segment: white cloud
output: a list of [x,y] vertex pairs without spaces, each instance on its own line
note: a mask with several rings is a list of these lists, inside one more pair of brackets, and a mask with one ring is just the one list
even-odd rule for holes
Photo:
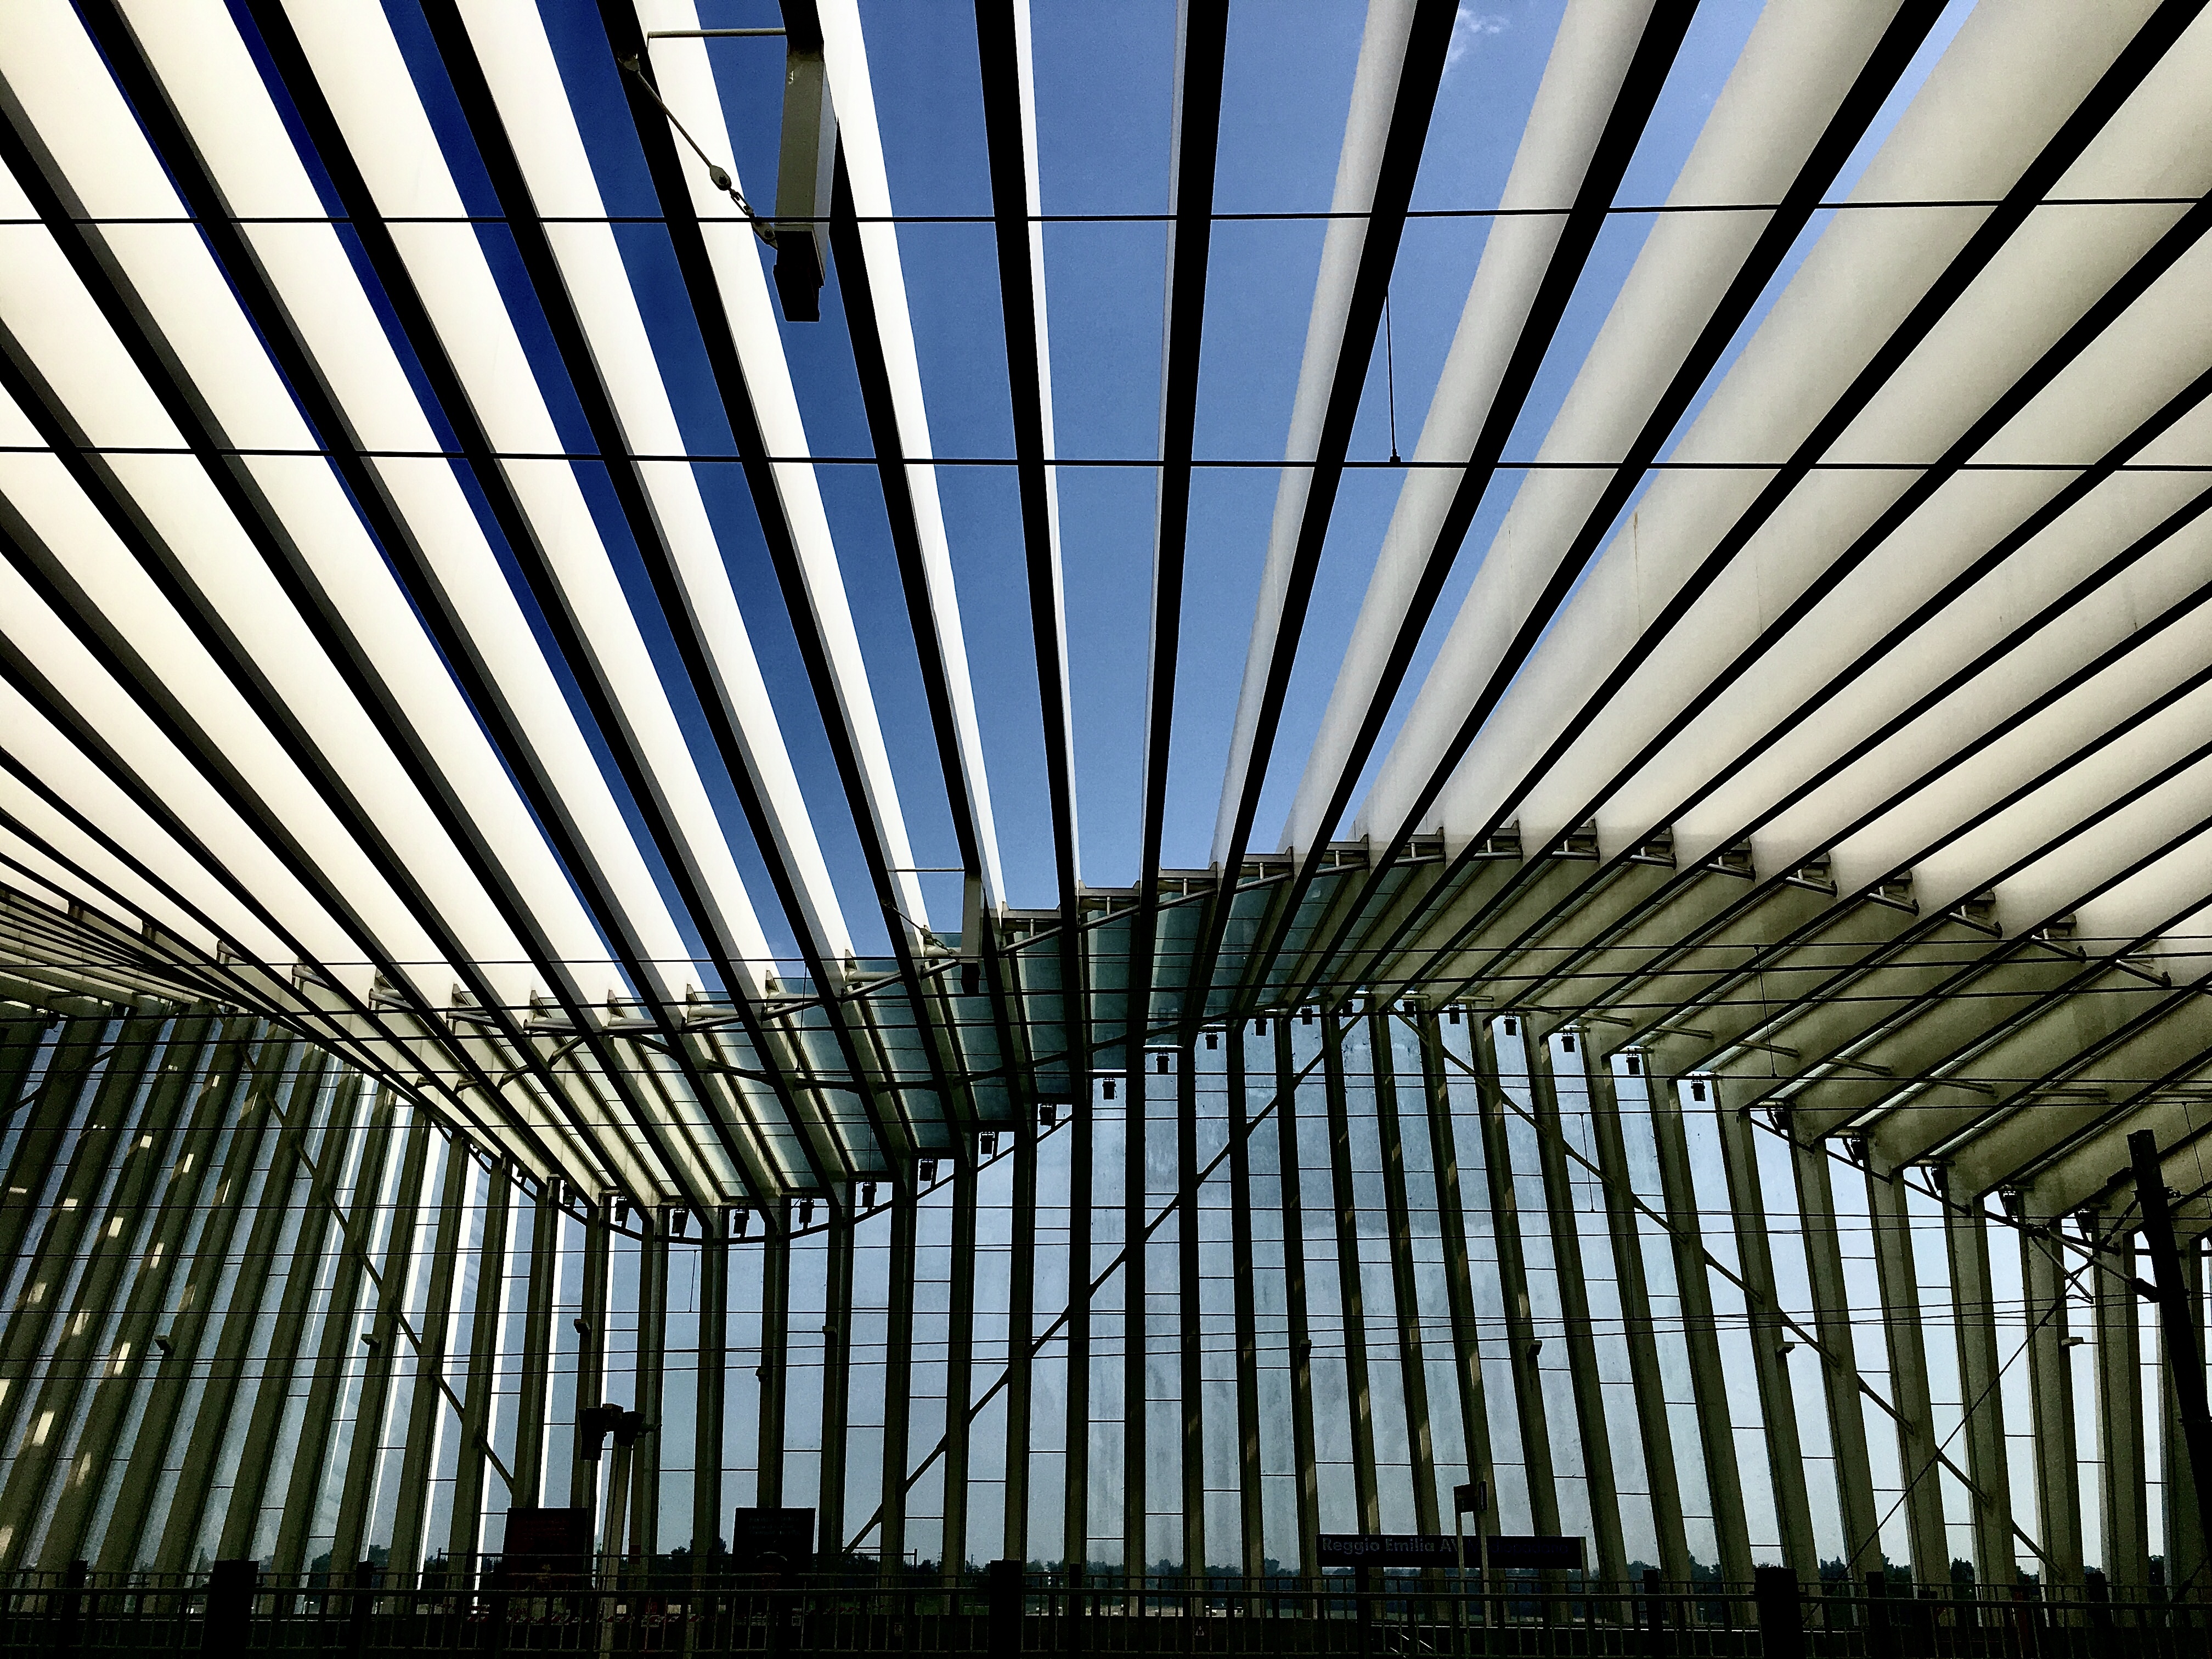
[[1457,11],[1447,53],[1445,70],[1447,74],[1480,40],[1504,33],[1510,25],[1510,19],[1504,14],[1477,12],[1466,3],[1462,3]]

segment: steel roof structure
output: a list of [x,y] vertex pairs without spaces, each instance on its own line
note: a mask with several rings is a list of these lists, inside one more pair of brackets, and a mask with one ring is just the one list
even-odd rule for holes
[[[1007,1553],[1310,1563],[1326,1498],[1278,1495],[1255,1437],[1218,1504],[1204,1476],[1208,1411],[1254,1424],[1266,1314],[1201,1302],[1199,1213],[1251,1207],[1255,1131],[1313,1112],[1347,1356],[1360,1309],[1394,1295],[1389,1412],[1456,1419],[1447,1455],[1409,1452],[1408,1529],[1436,1528],[1447,1468],[1490,1470],[1483,1379],[1507,1392],[1534,1530],[1559,1530],[1549,1449],[1569,1422],[1581,1505],[1609,1577],[1637,1548],[1605,1427],[1634,1455],[1670,1577],[1718,1559],[1732,1577],[1771,1547],[1805,1573],[1863,1553],[1896,1492],[1923,1577],[2083,1564],[2065,1296],[2096,1303],[2106,1504],[2088,1556],[2148,1572],[2133,1312],[2086,1264],[2124,1253],[2129,1133],[2154,1132],[2200,1233],[2212,1179],[2212,23],[2201,0],[1984,0],[1943,37],[1935,6],[1774,1],[1744,46],[1600,326],[1565,328],[1696,8],[1664,0],[1569,0],[1419,435],[1388,465],[1354,453],[1442,77],[1455,0],[1370,0],[1279,473],[1207,869],[1164,869],[1179,674],[1197,625],[1186,599],[1229,46],[1226,0],[1183,0],[1177,17],[1140,823],[1133,885],[1086,884],[1079,862],[1073,681],[1029,0],[973,8],[995,258],[972,297],[1000,311],[1055,886],[1050,904],[1011,902],[872,76],[888,72],[859,0],[786,0],[781,172],[734,181],[712,35],[688,0],[599,0],[630,131],[589,131],[539,8],[525,0],[421,0],[419,42],[380,7],[328,0],[34,0],[0,26],[0,994],[22,1014],[10,1075],[23,1104],[191,1047],[242,1100],[343,1100],[408,1212],[591,1218],[604,1309],[611,1237],[826,1250],[824,1388],[857,1363],[856,1230],[895,1233],[914,1340],[914,1227],[949,1204],[954,1257],[975,1251],[979,1182],[1081,1216],[1057,1323],[1020,1276],[996,1338],[1027,1435],[1030,1362],[1094,1320],[1136,1333],[1109,1367],[1138,1401],[1147,1383],[1144,1256],[1164,1223],[1184,1364],[1176,1481],[1146,1499],[1144,1410],[1122,1410],[1128,1477],[1085,1492],[1075,1429],[1055,1453],[1068,1523],[1057,1546],[1002,1462]],[[933,926],[787,332],[834,282],[964,886],[960,927]],[[905,1495],[943,1455],[940,1540],[992,1395],[920,1425],[885,1419],[875,1515],[832,1480],[841,1406],[818,1425],[818,1504],[830,1534],[902,1553]],[[1395,468],[1395,501],[1310,747],[1285,740],[1341,489],[1360,469]],[[110,1545],[119,1564],[364,1544],[313,1519],[379,1477],[312,1485]],[[641,156],[677,280],[648,292],[593,170],[618,141]],[[794,756],[753,639],[772,612],[794,638],[834,788]],[[1921,1339],[1912,1247],[1949,1251],[1943,1293],[1960,1323],[1960,1393],[1940,1411]],[[2034,1451],[1948,1429],[2008,1388],[1996,1322],[2032,1353]],[[453,1398],[512,1496],[547,1455],[544,1381],[496,1449],[459,1371]],[[27,1386],[3,1395],[0,1529],[62,1467],[27,1455]],[[702,478],[742,479],[773,586],[735,578]],[[1886,1346],[1853,1334],[1861,1255],[1831,1183],[1861,1182]],[[544,1362],[556,1270],[524,1254],[517,1352]],[[1703,1458],[1711,1541],[1683,1530],[1669,1432]],[[2203,1553],[2166,1437],[2169,1582]],[[731,448],[693,453],[673,381],[709,387]],[[1370,1427],[1351,1453],[1351,1519],[1390,1517]],[[955,1395],[977,1366],[973,1279],[953,1268]],[[1988,1237],[2016,1234],[2028,1266],[2001,1316]],[[1905,1475],[1877,1480],[1863,1414],[1898,1425]],[[9,1357],[59,1384],[53,1342],[14,1317]],[[1546,362],[1579,352],[1549,425],[1528,431]],[[1750,1380],[1726,1388],[1714,1331],[1740,1316]],[[647,314],[680,304],[696,360],[672,363]],[[1694,1376],[1683,1394],[1651,1334],[1676,1318]],[[1791,1206],[1792,1270],[1767,1260],[1767,1208]],[[1735,1424],[1764,1428],[1762,1475],[1736,1473]],[[1298,1152],[1285,1129],[1278,1186],[1297,1235]],[[1270,778],[1297,780],[1279,836],[1262,820]],[[1540,1370],[1538,1325],[1555,1318],[1565,1384]],[[449,1547],[477,1547],[487,1464]],[[465,1152],[504,1172],[513,1199],[483,1198]],[[1838,1493],[1808,1500],[1808,1457],[1835,1462]],[[1493,1321],[1476,1306],[1486,1261],[1508,1290]]]

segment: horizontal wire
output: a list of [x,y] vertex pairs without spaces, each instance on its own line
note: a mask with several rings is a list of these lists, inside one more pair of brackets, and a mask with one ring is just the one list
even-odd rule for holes
[[[1814,204],[1810,211],[1849,212],[1998,208],[2008,204],[2005,198],[1940,198],[1824,201]],[[1651,216],[1690,214],[1777,212],[1785,203],[1614,204],[1600,210],[1607,216]],[[1565,217],[1579,210],[1572,206],[1408,209],[1401,216],[1410,220],[1486,219]],[[1371,210],[1215,210],[1205,216],[1212,223],[1286,222],[1370,219]],[[2201,199],[2194,196],[2118,195],[2044,198],[2034,207],[2194,206]],[[1174,223],[1192,216],[1166,212],[1034,214],[1023,216],[1030,223]],[[94,227],[195,225],[204,222],[202,215],[70,216],[58,222]],[[1000,217],[993,214],[854,215],[849,222],[863,224],[997,224]],[[224,215],[215,222],[239,225],[333,225],[356,223],[354,215]],[[384,224],[504,224],[517,222],[513,216],[502,215],[378,215],[370,222]],[[532,215],[519,222],[539,224],[665,224],[662,215]],[[833,216],[763,216],[777,225],[824,224],[845,222]],[[34,226],[50,222],[39,216],[0,217],[0,226]],[[706,225],[725,224],[751,231],[744,221],[706,219]]]
[[[1790,466],[1830,472],[1924,472],[1941,465],[1959,472],[2079,474],[2101,469],[2107,472],[2196,475],[2212,471],[2212,463],[1993,462],[1821,461],[1808,463],[1758,460],[1699,461],[1668,460],[1639,464],[1638,472],[1774,472]],[[492,451],[484,458],[504,462],[603,464],[612,459],[643,464],[906,466],[1013,467],[1027,465],[1020,457],[916,455],[891,457],[858,453],[749,456],[714,453],[562,451]],[[330,459],[340,454],[369,459],[472,461],[479,458],[464,450],[210,446],[70,445],[71,453],[128,457],[193,457],[205,454],[228,458]],[[1170,466],[1208,470],[1297,471],[1318,467],[1322,463],[1285,458],[1203,458],[1171,462],[1139,458],[1053,456],[1044,459],[1047,466],[1090,470],[1158,470]],[[1621,460],[1504,460],[1489,464],[1495,471],[1618,471],[1628,468]],[[1472,462],[1384,458],[1330,462],[1346,470],[1466,471]],[[58,452],[44,444],[0,444],[0,454],[52,454]]]

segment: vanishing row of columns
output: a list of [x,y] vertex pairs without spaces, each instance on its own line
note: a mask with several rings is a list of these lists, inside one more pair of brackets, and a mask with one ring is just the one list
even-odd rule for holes
[[[0,1565],[183,1571],[246,1554],[289,1573],[385,1553],[395,1565],[496,1549],[507,1506],[598,1500],[601,1472],[574,1443],[578,1398],[630,1404],[648,1419],[624,1532],[647,1554],[723,1538],[736,1504],[814,1507],[821,1546],[921,1565],[1012,1559],[1250,1574],[1309,1571],[1323,1531],[1450,1531],[1452,1486],[1481,1478],[1499,1495],[1492,1529],[1584,1533],[1597,1574],[1747,1577],[1755,1560],[1864,1573],[1890,1553],[1935,1583],[1965,1553],[1982,1583],[2080,1581],[2087,1550],[2118,1589],[2145,1584],[2160,1540],[2171,1583],[2204,1560],[2154,1324],[2148,1340],[2124,1232],[2100,1271],[1991,1206],[1949,1200],[1936,1169],[1881,1178],[1707,1098],[1708,1081],[1649,1079],[1634,1052],[1601,1056],[1571,1028],[1537,1035],[1513,1015],[1375,1009],[1344,1018],[1299,1012],[1129,1056],[1076,1108],[1053,1107],[937,1152],[909,1202],[886,1182],[705,1217],[543,1189],[323,1054],[250,1019],[206,1012],[8,1022],[0,1056],[5,1321],[0,1352]],[[2065,1217],[2085,1240],[2119,1218]],[[2203,1255],[2186,1255],[2203,1317]]]

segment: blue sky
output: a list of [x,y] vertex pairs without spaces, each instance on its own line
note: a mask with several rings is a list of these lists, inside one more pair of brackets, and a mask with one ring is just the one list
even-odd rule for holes
[[[1067,468],[1060,481],[1084,877],[1094,885],[1127,885],[1136,874],[1155,481],[1149,470]],[[1035,0],[1041,186],[1046,213],[1154,213],[1168,205],[1175,0]],[[940,480],[1012,902],[1052,903],[1051,839],[1018,506],[1009,469],[948,466]],[[1365,9],[1350,0],[1244,0],[1232,7],[1216,207],[1222,211],[1318,211],[1328,206]],[[1150,458],[1157,447],[1165,233],[1158,223],[1051,225],[1045,251],[1059,448],[1068,458]],[[1279,475],[1255,470],[1202,471],[1195,483],[1166,836],[1169,866],[1205,865]],[[1282,452],[1322,242],[1319,222],[1219,224],[1213,238],[1197,439],[1201,457],[1271,459]],[[895,207],[907,214],[986,214],[990,209],[972,11],[946,0],[862,0]],[[945,456],[1007,456],[1012,442],[994,245],[988,224],[902,226],[900,234],[936,449]],[[1562,0],[1483,0],[1462,7],[1414,198],[1417,210],[1494,206],[1559,25]],[[908,621],[873,469],[828,466],[822,481],[920,865],[957,862]],[[709,465],[701,478],[827,853],[863,947],[879,936],[854,836],[741,474]],[[1258,823],[1259,843],[1272,846],[1331,684],[1400,481],[1377,470],[1352,473],[1340,495]],[[1407,230],[1392,293],[1400,447],[1412,449],[1484,242],[1486,220],[1417,219]],[[1753,0],[1705,0],[1623,187],[1625,203],[1663,200],[1759,12]],[[611,213],[656,211],[594,7],[560,3],[544,9]],[[731,444],[663,232],[643,224],[617,233],[691,448],[727,453]],[[1533,453],[1641,245],[1648,218],[1616,216],[1601,237],[1507,453]],[[819,453],[863,453],[870,448],[834,278],[818,324],[784,326],[812,447]],[[772,200],[782,74],[776,42],[733,40],[710,46],[730,125],[723,147],[756,202]],[[495,212],[413,0],[386,0],[473,211]],[[483,232],[568,442],[590,446],[503,230]],[[1486,500],[1399,706],[1401,714],[1511,496],[1510,475]],[[603,478],[580,468],[643,616],[653,605]],[[1356,459],[1387,456],[1389,415],[1379,349],[1352,450]],[[663,637],[666,675],[733,830],[743,822]],[[702,0],[708,27],[775,23],[769,0]],[[1853,167],[1863,164],[1966,8],[1959,0]],[[934,922],[957,927],[958,878],[926,878]],[[765,912],[774,908],[756,855],[740,845],[739,860]],[[789,930],[763,915],[780,947]]]

